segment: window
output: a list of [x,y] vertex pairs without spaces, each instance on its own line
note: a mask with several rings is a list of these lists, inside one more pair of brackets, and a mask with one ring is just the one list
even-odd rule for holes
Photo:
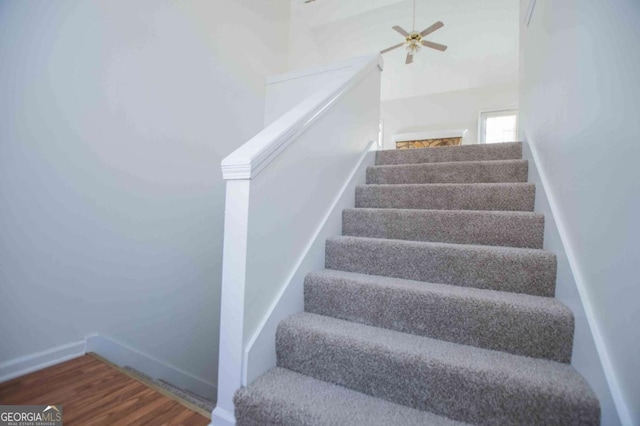
[[479,122],[479,143],[489,143],[510,142],[518,140],[518,110],[502,110],[500,111],[488,111],[480,113]]

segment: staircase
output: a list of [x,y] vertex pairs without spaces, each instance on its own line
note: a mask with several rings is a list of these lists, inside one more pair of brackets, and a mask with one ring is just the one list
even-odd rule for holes
[[356,189],[356,207],[343,212],[343,236],[328,239],[326,246],[326,269],[309,274],[305,281],[305,311],[280,322],[276,338],[278,366],[235,394],[235,413],[238,425],[442,425],[469,424],[596,425],[600,422],[599,402],[585,380],[570,366],[574,327],[573,313],[555,298],[556,256],[543,250],[544,216],[534,213],[535,186],[527,183],[528,163],[522,159],[522,144],[514,143],[377,152],[376,165],[367,169],[367,184]]

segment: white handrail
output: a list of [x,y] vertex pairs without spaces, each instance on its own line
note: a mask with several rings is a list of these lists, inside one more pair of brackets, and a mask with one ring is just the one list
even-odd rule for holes
[[[283,315],[299,312],[302,302],[300,280],[292,279],[310,268],[322,267],[324,236],[339,233],[341,210],[346,207],[344,188],[354,186],[354,176],[364,176],[365,158],[372,159],[367,153],[379,134],[379,109],[381,56],[377,54],[354,60],[322,70],[308,71],[302,76],[280,76],[282,85],[274,89],[274,107],[266,110],[274,115],[294,103],[292,108],[224,159],[221,166],[226,185],[225,218],[220,316],[221,320],[217,406],[212,414],[215,425],[235,425],[233,399],[234,391],[247,382],[249,367],[253,378],[274,364],[275,331],[263,324],[274,322]],[[299,296],[280,303],[280,298],[287,288]],[[261,362],[248,362],[253,353]],[[267,336],[256,345],[256,335]],[[251,351],[246,350],[249,342],[253,342]],[[301,83],[309,85],[299,91]],[[295,106],[296,100],[306,98]],[[323,244],[317,244],[321,235]]]
[[317,120],[334,103],[346,94],[362,80],[374,66],[383,69],[383,60],[381,55],[374,55],[356,59],[353,63],[361,66],[354,66],[353,74],[336,87],[324,88],[292,109],[222,160],[221,165],[224,180],[247,179],[252,179],[295,140],[297,136],[303,132]]

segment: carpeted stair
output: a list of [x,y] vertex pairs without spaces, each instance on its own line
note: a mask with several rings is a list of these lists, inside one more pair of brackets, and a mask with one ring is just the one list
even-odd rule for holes
[[452,425],[456,424],[567,425],[598,425],[600,420],[599,401],[584,379],[570,365],[574,328],[573,313],[555,298],[556,256],[543,250],[544,217],[533,212],[535,187],[527,182],[527,162],[521,160],[522,144],[510,143],[377,152],[376,166],[367,169],[367,184],[356,189],[356,208],[343,211],[343,236],[327,239],[325,269],[308,274],[304,284],[305,311],[280,322],[276,339],[278,366],[235,394],[237,425]]

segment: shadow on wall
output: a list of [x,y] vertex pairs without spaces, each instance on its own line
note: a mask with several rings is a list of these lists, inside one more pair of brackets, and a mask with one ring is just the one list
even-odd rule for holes
[[[94,332],[104,334],[212,384],[216,382],[224,191],[219,168],[220,160],[262,128],[264,109],[264,75],[282,71],[286,63],[288,5],[226,0],[218,1],[108,3],[61,1],[55,3],[3,2],[0,23],[0,41],[0,92],[0,192],[7,208],[0,209],[0,340],[0,363],[76,341]],[[237,47],[244,39],[250,40],[240,52]]]

